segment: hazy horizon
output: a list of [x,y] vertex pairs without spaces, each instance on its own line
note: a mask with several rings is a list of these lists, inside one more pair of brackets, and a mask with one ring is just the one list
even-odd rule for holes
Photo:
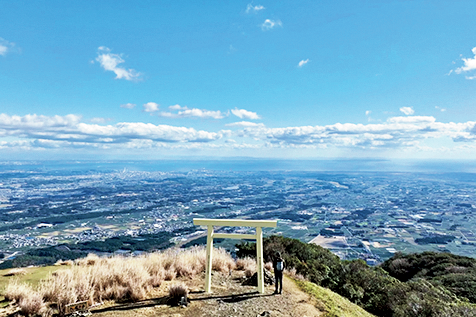
[[426,173],[476,173],[476,160],[441,160],[389,159],[363,159],[347,158],[325,159],[288,159],[243,157],[221,158],[197,157],[193,158],[185,158],[149,160],[133,160],[129,159],[119,160],[0,160],[0,174],[15,167],[21,167],[52,170],[82,170],[86,169],[99,170],[111,170],[120,171],[124,169],[134,171],[147,171],[180,172],[199,170],[224,171],[245,171],[298,172],[302,171],[319,172],[399,172]]

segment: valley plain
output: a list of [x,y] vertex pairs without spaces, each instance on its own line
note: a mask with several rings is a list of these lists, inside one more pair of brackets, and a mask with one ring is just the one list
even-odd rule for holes
[[[472,173],[452,172],[337,171],[281,170],[259,171],[262,166],[246,172],[246,165],[237,168],[173,170],[174,166],[155,170],[150,167],[133,169],[134,164],[117,162],[85,163],[4,162],[0,171],[0,255],[5,265],[26,255],[42,256],[38,250],[55,250],[63,259],[75,251],[78,256],[93,252],[101,254],[120,253],[138,253],[167,247],[174,244],[189,245],[203,242],[203,229],[192,225],[192,218],[278,219],[278,227],[264,230],[265,235],[278,234],[325,246],[343,259],[362,258],[372,265],[377,264],[399,252],[443,251],[476,257],[475,244],[476,179]],[[218,231],[247,233],[251,228],[222,228]],[[233,250],[235,240],[218,241],[218,245]]]

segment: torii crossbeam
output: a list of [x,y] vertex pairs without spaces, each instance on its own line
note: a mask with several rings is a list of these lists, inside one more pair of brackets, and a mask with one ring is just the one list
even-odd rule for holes
[[[211,293],[211,277],[212,261],[213,239],[218,238],[245,239],[255,239],[257,243],[257,257],[258,293],[264,293],[263,264],[263,250],[262,231],[262,227],[277,227],[277,220],[254,220],[232,219],[212,219],[194,218],[193,221],[194,225],[207,226],[208,230],[207,232],[206,267],[205,286],[205,290],[207,293]],[[248,227],[256,227],[256,234],[238,234],[218,233],[214,233],[213,226],[225,226]]]

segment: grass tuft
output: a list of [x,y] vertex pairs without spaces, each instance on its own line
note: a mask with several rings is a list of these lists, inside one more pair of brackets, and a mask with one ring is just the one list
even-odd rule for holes
[[18,279],[13,279],[7,286],[3,294],[6,300],[19,302],[20,300],[26,296],[29,296],[33,291],[33,290],[29,284],[24,283],[20,283]]
[[302,274],[298,274],[296,269],[294,268],[290,268],[292,269],[285,269],[284,272],[287,275],[291,277],[296,280],[302,281],[306,281],[307,280]]
[[[10,300],[15,300],[25,314],[39,314],[45,316],[52,311],[45,308],[47,303],[55,303],[59,313],[64,314],[66,305],[85,300],[90,305],[106,300],[122,301],[139,301],[145,299],[152,288],[160,286],[164,280],[172,280],[177,277],[192,277],[205,271],[205,263],[206,253],[204,247],[194,247],[186,250],[178,249],[169,249],[163,252],[147,254],[137,257],[126,257],[116,256],[109,258],[101,258],[96,255],[90,254],[85,258],[68,263],[69,267],[66,267],[49,274],[47,278],[41,281],[35,291],[29,284],[21,283],[17,279],[10,281],[5,291],[5,299]],[[213,256],[213,269],[218,271],[227,273],[235,267],[235,262],[224,249],[215,249]],[[61,261],[57,265],[64,265]],[[177,292],[181,294],[178,287]]]
[[24,275],[28,272],[23,268],[15,268],[8,271],[8,272],[3,275],[3,276],[7,277],[14,276]]
[[247,270],[256,271],[256,260],[252,258],[248,257],[243,258],[237,259],[236,264],[236,269],[245,271]]
[[172,305],[176,305],[180,302],[182,297],[187,297],[188,295],[188,289],[186,285],[182,283],[178,283],[180,284],[174,284],[169,286],[168,290],[169,292],[170,302]]
[[60,260],[59,260],[53,265],[56,266],[70,266],[74,265],[74,261],[70,260],[64,260],[66,261]]
[[19,300],[18,305],[20,308],[21,313],[26,316],[28,316],[37,315],[40,311],[45,309],[45,304],[41,295],[37,292],[33,292],[26,296],[24,297]]
[[[234,269],[235,269],[236,265],[235,262],[227,252],[225,249],[220,248],[218,249],[214,249],[212,259],[212,269],[220,272],[227,273]],[[204,260],[203,258],[204,262],[205,264],[205,258]]]

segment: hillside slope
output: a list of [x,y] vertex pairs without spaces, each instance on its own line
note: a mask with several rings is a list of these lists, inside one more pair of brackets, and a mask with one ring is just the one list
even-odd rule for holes
[[[188,317],[211,316],[294,316],[298,317],[329,316],[369,317],[373,316],[341,296],[307,281],[296,281],[289,277],[285,277],[283,295],[273,295],[274,286],[266,286],[266,294],[258,294],[253,286],[242,286],[244,271],[236,270],[228,273],[213,272],[212,281],[212,294],[203,293],[204,276],[203,272],[192,277],[178,278],[171,281],[164,281],[160,286],[151,290],[145,299],[135,302],[118,303],[111,301],[106,301],[92,308],[90,312],[99,317],[178,316]],[[173,307],[168,304],[168,286],[183,282],[190,291],[190,303],[187,308]],[[27,273],[20,278],[33,284],[38,283],[38,276],[46,276],[46,272],[58,269],[58,267],[27,268]],[[16,305],[11,304],[0,310],[0,317],[9,316],[18,309]],[[3,277],[2,282],[6,282],[16,277]],[[0,271],[0,275],[4,275],[8,270]]]

